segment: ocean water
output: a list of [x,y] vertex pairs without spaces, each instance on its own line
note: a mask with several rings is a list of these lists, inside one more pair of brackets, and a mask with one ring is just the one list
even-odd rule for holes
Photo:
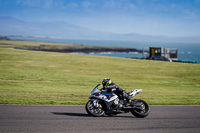
[[[13,37],[10,39],[21,40],[30,40],[37,41],[56,42],[61,43],[80,44],[86,45],[103,46],[108,46],[120,47],[135,48],[139,50],[142,50],[143,48],[147,49],[150,47],[160,47],[177,48],[178,50],[178,60],[188,60],[197,61],[198,64],[200,64],[200,43],[182,43],[162,42],[140,42],[128,41],[124,41],[104,40],[88,40],[68,39],[62,39],[42,38],[35,38],[29,37],[31,38],[23,37]],[[106,53],[89,53],[90,55],[105,56],[119,57],[126,58],[142,58],[148,55],[144,55],[140,53],[130,53],[108,52]]]

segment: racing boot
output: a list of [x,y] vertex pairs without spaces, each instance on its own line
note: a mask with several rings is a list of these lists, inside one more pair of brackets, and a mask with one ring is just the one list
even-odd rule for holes
[[130,105],[131,101],[131,96],[128,95],[126,91],[123,91],[123,98],[126,99],[126,104],[125,105],[126,107]]

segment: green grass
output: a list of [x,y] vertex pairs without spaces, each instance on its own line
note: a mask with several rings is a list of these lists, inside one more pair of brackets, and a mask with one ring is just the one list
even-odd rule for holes
[[[8,49],[7,45],[8,41],[4,42],[0,41],[0,46],[7,48],[0,48],[0,104],[76,104],[85,104],[92,89],[106,77],[110,77],[118,86],[128,91],[135,89],[143,89],[143,92],[136,97],[144,100],[153,105],[173,105],[177,104],[182,105],[200,105],[200,64],[190,64],[143,60],[107,57],[61,53],[47,52],[32,51],[12,49]],[[39,42],[35,42],[24,41],[24,43],[34,45]],[[20,45],[20,41],[13,41],[11,45]],[[60,44],[52,44],[56,46]]]

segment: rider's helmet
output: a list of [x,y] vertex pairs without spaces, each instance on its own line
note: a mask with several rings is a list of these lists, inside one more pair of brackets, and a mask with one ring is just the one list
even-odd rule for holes
[[110,85],[112,82],[110,78],[105,78],[102,80],[102,84],[103,86]]

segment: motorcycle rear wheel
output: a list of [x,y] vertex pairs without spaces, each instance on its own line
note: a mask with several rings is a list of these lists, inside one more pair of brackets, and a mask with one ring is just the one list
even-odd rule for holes
[[149,115],[150,109],[149,105],[144,101],[140,99],[138,99],[133,102],[136,102],[141,105],[141,109],[132,109],[131,112],[134,116],[139,118],[143,118]]
[[96,107],[93,105],[93,101],[89,100],[86,105],[85,107],[88,114],[92,116],[99,117],[103,116],[105,112],[104,111],[102,106],[99,102],[98,105],[98,107]]

